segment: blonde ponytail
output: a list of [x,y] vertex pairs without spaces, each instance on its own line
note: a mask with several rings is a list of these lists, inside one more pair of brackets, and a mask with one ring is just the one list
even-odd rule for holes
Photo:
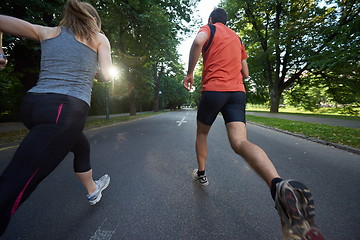
[[86,2],[82,2],[78,0],[68,0],[65,6],[63,18],[58,26],[65,26],[71,29],[77,37],[91,41],[96,34],[101,31],[101,20],[97,12],[94,7],[90,4]]

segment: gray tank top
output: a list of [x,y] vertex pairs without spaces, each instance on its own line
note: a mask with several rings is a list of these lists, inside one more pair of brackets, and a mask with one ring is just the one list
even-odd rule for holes
[[55,93],[68,95],[85,101],[89,105],[90,105],[93,80],[98,66],[97,57],[97,53],[87,46],[75,39],[71,30],[65,27],[61,27],[61,32],[57,37],[45,40],[41,42],[41,70],[38,82],[29,92],[38,93]]

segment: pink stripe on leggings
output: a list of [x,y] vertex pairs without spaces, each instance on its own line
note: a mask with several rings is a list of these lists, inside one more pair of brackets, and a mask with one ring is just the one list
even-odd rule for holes
[[16,199],[13,205],[11,212],[11,217],[12,217],[19,206],[20,202],[21,202],[22,196],[27,187],[35,175],[38,171],[40,169],[37,169],[33,174],[24,187]]
[[58,108],[58,114],[56,120],[56,124],[58,124],[58,121],[61,114],[62,109],[64,104],[60,104]]

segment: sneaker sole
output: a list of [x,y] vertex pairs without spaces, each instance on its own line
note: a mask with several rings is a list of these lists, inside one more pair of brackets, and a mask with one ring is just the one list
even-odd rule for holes
[[305,238],[307,240],[324,240],[324,238],[320,231],[318,229],[314,228],[312,229],[306,233]]
[[210,184],[209,183],[208,181],[204,183],[203,183],[199,181],[199,182],[202,186],[206,186]]
[[[315,212],[314,201],[312,195],[307,187],[303,183],[294,180],[290,180],[279,183],[285,186],[279,188],[283,190],[280,193],[280,201],[282,208],[290,221],[284,225],[286,226],[290,226],[290,229],[288,229],[288,235],[285,239],[304,239],[321,240],[323,239],[322,235],[315,227],[314,219],[315,217]],[[279,212],[279,213],[281,217],[281,213]]]

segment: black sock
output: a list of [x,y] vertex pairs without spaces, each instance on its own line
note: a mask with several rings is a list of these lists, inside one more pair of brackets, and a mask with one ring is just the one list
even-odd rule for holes
[[198,170],[197,172],[198,176],[205,175],[205,170],[201,171]]
[[272,178],[271,185],[270,189],[273,200],[275,201],[276,189],[276,184],[282,181],[282,179],[280,178],[274,178],[273,180]]

